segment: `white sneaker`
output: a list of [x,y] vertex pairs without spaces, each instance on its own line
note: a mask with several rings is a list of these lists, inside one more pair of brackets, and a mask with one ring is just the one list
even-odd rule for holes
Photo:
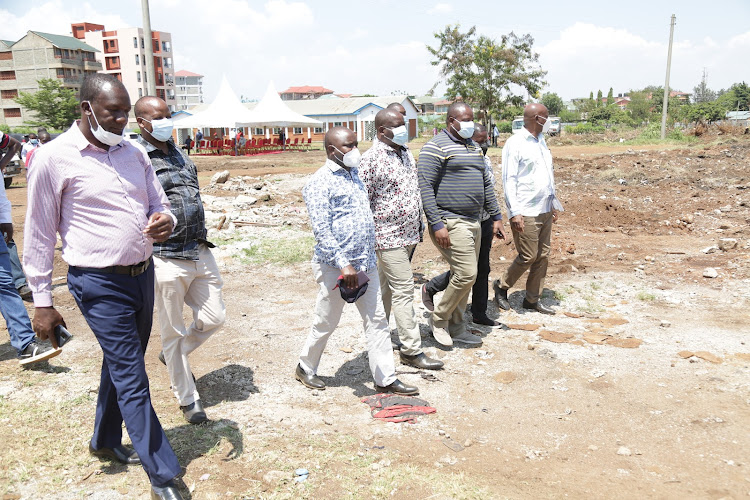
[[475,335],[468,332],[469,331],[465,331],[460,334],[456,335],[452,337],[453,342],[463,343],[469,345],[482,345],[483,341],[482,341],[481,337]]
[[432,329],[433,335],[436,341],[440,344],[444,346],[453,346],[453,339],[446,328],[439,327],[432,324]]

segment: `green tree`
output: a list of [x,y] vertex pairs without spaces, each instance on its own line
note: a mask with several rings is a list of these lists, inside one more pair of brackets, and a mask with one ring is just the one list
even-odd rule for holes
[[532,96],[537,96],[545,83],[543,78],[546,73],[540,67],[538,54],[533,51],[533,38],[529,35],[516,36],[513,32],[502,36],[499,42],[483,35],[477,36],[476,27],[471,27],[467,32],[461,33],[459,25],[447,25],[443,31],[433,34],[440,43],[437,47],[426,46],[433,58],[431,65],[440,67],[440,77],[447,83],[446,98],[451,99],[461,99],[479,109],[482,121],[486,122],[490,115],[503,116],[505,108],[512,106],[523,106],[525,98],[517,93],[522,90]]
[[607,97],[607,101],[606,105],[609,106],[613,106],[614,104],[613,88],[611,86],[610,88]]
[[693,103],[699,103],[710,102],[716,100],[717,95],[714,91],[709,88],[707,84],[705,72],[704,73],[703,78],[698,86],[694,87],[693,92]]
[[29,110],[34,112],[36,120],[25,122],[33,126],[43,126],[60,130],[69,126],[80,114],[79,104],[72,89],[63,87],[56,79],[42,79],[38,81],[39,90],[33,93],[21,91],[19,97],[15,99],[17,103]]
[[627,111],[634,123],[640,124],[646,121],[651,117],[652,113],[651,109],[652,105],[649,93],[644,91],[631,91],[629,92],[630,101],[627,106]]
[[596,102],[596,107],[598,107],[602,105],[602,99],[603,95],[601,90],[598,90]]
[[577,122],[581,120],[581,116],[580,112],[576,111],[571,111],[567,109],[563,108],[560,113],[559,116],[562,122],[567,123],[573,122]]
[[702,102],[690,105],[683,106],[680,111],[680,118],[687,123],[692,123],[705,122],[710,123],[721,120],[725,117],[726,110],[722,107],[720,103],[714,101],[712,102]]
[[542,96],[541,102],[547,107],[550,116],[559,116],[564,108],[564,104],[562,99],[555,93],[547,93]]
[[750,110],[750,87],[744,82],[734,84],[721,95],[717,100],[723,108],[729,111],[744,110]]

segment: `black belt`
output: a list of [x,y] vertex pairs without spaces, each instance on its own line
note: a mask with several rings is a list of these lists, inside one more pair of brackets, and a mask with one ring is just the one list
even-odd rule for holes
[[152,262],[152,258],[150,256],[148,259],[137,264],[126,266],[119,266],[119,265],[102,268],[95,268],[75,266],[70,266],[73,268],[81,271],[123,275],[127,275],[134,277],[138,276],[146,271],[150,266]]

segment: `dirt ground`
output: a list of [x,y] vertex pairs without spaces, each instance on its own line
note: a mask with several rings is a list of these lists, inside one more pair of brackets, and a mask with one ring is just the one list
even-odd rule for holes
[[[357,309],[349,307],[329,343],[319,371],[328,389],[312,393],[292,378],[295,364],[311,322],[316,290],[308,262],[310,231],[299,188],[324,159],[321,151],[294,152],[250,158],[197,157],[210,231],[225,282],[228,319],[225,327],[190,357],[198,388],[212,422],[198,427],[185,423],[171,392],[166,371],[156,358],[161,346],[156,321],[146,358],[154,406],[185,471],[183,481],[194,499],[244,498],[681,498],[736,499],[750,497],[750,233],[750,139],[746,136],[719,136],[684,145],[552,145],[559,196],[566,209],[554,227],[551,261],[543,300],[559,311],[553,318],[521,309],[524,279],[511,290],[512,312],[499,312],[492,303],[488,312],[507,326],[501,330],[471,326],[484,340],[482,347],[444,349],[432,340],[418,292],[421,283],[447,268],[429,240],[418,247],[414,261],[416,305],[427,354],[443,359],[446,368],[432,375],[398,364],[398,378],[420,387],[420,396],[438,410],[412,424],[375,421],[360,399],[374,393]],[[50,363],[27,371],[19,368],[7,336],[0,346],[0,493],[3,499],[50,498],[148,498],[148,479],[139,467],[128,468],[92,459],[86,449],[93,425],[101,352],[65,286],[66,265],[57,257],[53,276],[55,303],[76,338]],[[8,190],[20,247],[26,197],[26,186],[18,182]],[[498,241],[493,245],[491,279],[498,278],[515,255],[513,246]],[[225,168],[232,172],[228,185],[209,186],[210,176]],[[305,258],[280,257],[273,252],[300,243]],[[500,149],[489,150],[500,180]],[[306,482],[293,481],[298,467],[310,471]]]

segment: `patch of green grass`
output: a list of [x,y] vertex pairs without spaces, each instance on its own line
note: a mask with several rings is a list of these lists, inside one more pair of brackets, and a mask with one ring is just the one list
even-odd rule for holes
[[655,294],[649,292],[643,291],[639,291],[636,296],[638,300],[645,301],[654,301],[656,298]]
[[225,246],[242,240],[243,238],[239,236],[233,236],[228,238],[216,237],[212,238],[211,241],[213,243],[218,247]]
[[601,284],[598,282],[593,281],[589,283],[592,290],[600,290],[601,288]]
[[604,309],[599,303],[593,295],[588,294],[583,296],[584,301],[584,305],[581,306],[581,310],[588,313],[598,313],[603,311]]
[[251,247],[242,250],[241,260],[251,263],[267,263],[287,265],[301,262],[310,259],[315,241],[312,236],[302,236],[297,238],[277,239],[264,239]]

